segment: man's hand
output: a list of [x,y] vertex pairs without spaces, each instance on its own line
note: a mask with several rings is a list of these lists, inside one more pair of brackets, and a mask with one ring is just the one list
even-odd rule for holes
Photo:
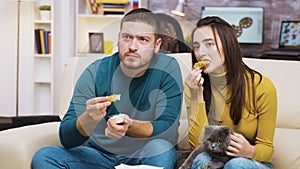
[[89,117],[94,120],[99,121],[103,119],[104,116],[105,118],[106,112],[107,107],[111,105],[111,102],[107,100],[109,99],[106,97],[95,97],[97,98],[89,99],[86,103],[86,111]]
[[129,116],[125,114],[123,122],[124,123],[116,124],[112,118],[108,119],[107,123],[108,127],[105,130],[105,134],[107,137],[117,139],[122,137],[126,134],[129,136],[137,138],[146,138],[150,137],[153,132],[153,127],[150,121],[143,121],[129,118]]
[[111,102],[109,102],[107,97],[97,97],[95,98],[89,99],[86,103],[86,111],[80,116],[78,118],[76,122],[76,126],[80,133],[84,136],[89,136],[93,131],[97,125],[103,118],[106,114],[106,111],[107,107],[111,105]]
[[105,135],[110,138],[115,139],[121,138],[121,137],[125,136],[125,135],[128,130],[130,122],[130,118],[126,115],[127,116],[123,117],[123,123],[119,124],[115,123],[110,117],[107,122],[108,127],[105,130]]

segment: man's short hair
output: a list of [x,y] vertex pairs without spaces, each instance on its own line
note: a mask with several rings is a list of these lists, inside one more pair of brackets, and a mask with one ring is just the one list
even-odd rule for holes
[[147,9],[143,8],[140,8],[132,10],[126,14],[125,15],[121,20],[120,29],[122,29],[123,23],[126,22],[139,22],[147,24],[151,26],[153,26],[155,35],[159,34],[160,26],[157,16],[151,11]]

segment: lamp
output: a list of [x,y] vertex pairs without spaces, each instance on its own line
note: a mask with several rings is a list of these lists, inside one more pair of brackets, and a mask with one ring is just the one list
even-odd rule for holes
[[176,10],[171,10],[171,14],[172,13],[179,16],[185,16],[184,9],[184,7],[186,4],[185,0],[178,0],[178,4],[175,9]]

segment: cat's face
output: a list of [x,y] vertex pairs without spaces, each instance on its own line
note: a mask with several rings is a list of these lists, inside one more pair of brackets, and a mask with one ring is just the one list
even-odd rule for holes
[[203,143],[207,149],[208,150],[214,153],[224,153],[227,148],[230,144],[230,135],[232,132],[233,131],[229,128],[225,126],[219,126],[207,125],[209,126],[205,126],[205,130],[203,138]]

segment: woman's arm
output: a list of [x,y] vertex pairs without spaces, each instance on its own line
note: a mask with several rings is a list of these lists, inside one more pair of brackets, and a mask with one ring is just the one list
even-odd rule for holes
[[271,161],[272,156],[274,151],[273,140],[276,126],[277,106],[277,94],[275,86],[273,84],[268,78],[264,77],[261,83],[257,89],[257,96],[258,120],[258,126],[256,139],[255,144],[256,152],[254,157],[252,158],[258,161]]
[[190,92],[189,88],[185,85],[184,88],[186,105],[187,107],[188,115],[189,133],[188,135],[189,141],[193,148],[195,148],[199,146],[202,142],[202,136],[204,132],[204,126],[208,125],[207,117],[205,107],[205,103],[203,102],[200,103],[200,102],[191,101]]

